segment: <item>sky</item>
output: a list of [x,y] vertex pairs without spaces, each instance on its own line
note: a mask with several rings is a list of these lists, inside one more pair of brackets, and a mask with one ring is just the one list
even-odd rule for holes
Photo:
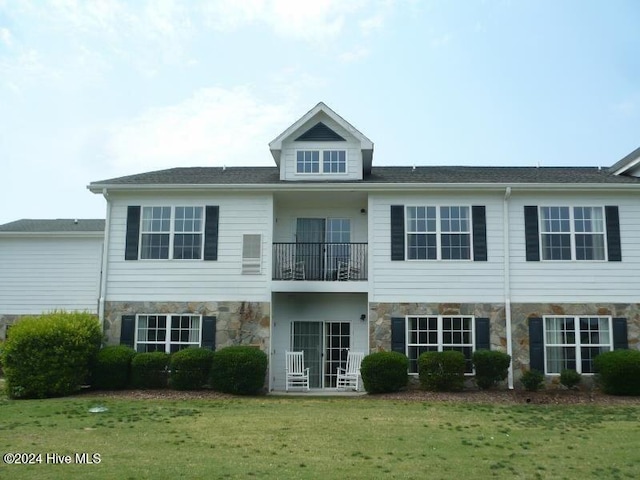
[[0,224],[23,218],[105,218],[105,199],[86,190],[89,182],[178,166],[274,166],[267,144],[321,100],[374,142],[374,166],[392,165],[563,166],[609,166],[640,146],[640,4],[635,0],[204,0],[0,0]]

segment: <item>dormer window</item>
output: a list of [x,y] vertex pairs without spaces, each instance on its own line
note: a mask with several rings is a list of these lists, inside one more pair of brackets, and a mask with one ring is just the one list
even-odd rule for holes
[[[319,174],[346,173],[346,150],[298,150],[296,154],[296,173],[301,174]],[[319,161],[322,156],[322,162]]]

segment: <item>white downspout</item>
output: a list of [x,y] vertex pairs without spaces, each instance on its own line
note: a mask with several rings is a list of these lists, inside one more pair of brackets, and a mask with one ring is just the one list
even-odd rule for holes
[[107,203],[105,226],[105,232],[104,236],[100,285],[100,294],[98,306],[98,313],[100,322],[104,332],[104,325],[105,303],[107,288],[108,253],[109,251],[110,224],[111,208],[111,204],[109,200],[109,195],[105,187],[102,192],[102,193]]
[[508,387],[511,391],[514,387],[513,362],[512,329],[510,286],[510,252],[509,211],[509,200],[511,196],[511,187],[506,187],[503,205],[503,236],[504,262],[504,296],[505,310],[506,334],[507,354],[512,358],[508,371]]

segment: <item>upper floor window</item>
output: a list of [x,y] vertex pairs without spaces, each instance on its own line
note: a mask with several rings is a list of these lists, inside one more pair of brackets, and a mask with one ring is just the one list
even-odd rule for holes
[[602,207],[540,207],[540,227],[542,260],[605,260],[605,229],[604,212]]
[[140,235],[140,259],[202,259],[204,221],[203,223],[203,207],[142,207],[142,213]]
[[470,208],[466,206],[408,206],[407,211],[407,245],[408,259],[431,260],[441,259],[448,260],[471,260],[471,233]]
[[[296,153],[296,173],[346,173],[346,150],[298,150]],[[322,156],[322,162],[319,160]]]

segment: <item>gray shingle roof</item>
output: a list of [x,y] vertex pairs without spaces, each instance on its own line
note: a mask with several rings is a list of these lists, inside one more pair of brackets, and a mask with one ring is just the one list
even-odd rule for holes
[[612,173],[626,166],[640,157],[640,148],[639,148],[630,153],[610,167],[608,171]]
[[[640,178],[612,175],[608,170],[592,167],[490,167],[429,166],[419,167],[374,167],[371,174],[361,181],[341,181],[333,179],[325,181],[315,181],[315,183],[335,183],[382,184],[386,183],[467,184],[640,184]],[[181,167],[92,182],[89,186],[97,188],[103,185],[236,185],[292,184],[293,182],[280,180],[278,167]],[[304,183],[314,183],[312,180]]]
[[103,232],[105,228],[105,220],[101,219],[21,219],[0,226],[0,232],[31,233],[58,233],[81,232]]

